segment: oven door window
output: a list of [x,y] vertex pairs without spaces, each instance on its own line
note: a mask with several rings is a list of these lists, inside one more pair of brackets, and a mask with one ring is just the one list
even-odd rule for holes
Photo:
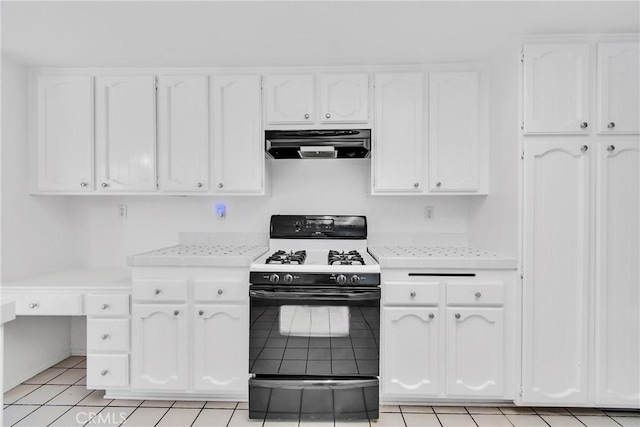
[[303,306],[293,305],[293,306],[280,306],[279,321],[280,335],[292,337],[349,337],[349,328],[350,310],[348,306]]

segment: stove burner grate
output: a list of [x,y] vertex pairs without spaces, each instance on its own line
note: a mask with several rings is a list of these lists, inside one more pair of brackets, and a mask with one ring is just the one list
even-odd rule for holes
[[329,250],[328,257],[328,265],[332,265],[336,264],[341,265],[352,265],[354,264],[365,265],[364,259],[361,254],[357,250],[352,250],[346,253],[343,251]]
[[266,259],[265,263],[268,264],[272,263],[277,264],[304,264],[306,257],[306,251],[304,250],[286,252],[282,250],[278,250]]

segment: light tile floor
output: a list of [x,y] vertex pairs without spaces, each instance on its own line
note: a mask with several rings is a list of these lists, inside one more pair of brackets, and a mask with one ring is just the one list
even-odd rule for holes
[[247,402],[208,402],[113,400],[103,398],[104,392],[86,389],[85,376],[86,362],[84,357],[72,356],[28,380],[4,394],[4,427],[31,427],[55,426],[60,427],[98,426],[155,427],[293,427],[530,427],[640,427],[640,411],[612,411],[589,408],[470,407],[438,406],[384,405],[380,407],[380,417],[378,421],[334,422],[304,422],[264,421],[248,420]]

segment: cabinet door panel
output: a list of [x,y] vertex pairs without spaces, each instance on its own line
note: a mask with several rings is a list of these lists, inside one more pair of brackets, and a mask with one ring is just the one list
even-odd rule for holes
[[207,76],[160,76],[158,80],[159,152],[160,178],[160,189],[170,191],[207,191],[209,182],[209,140],[208,136],[209,122]]
[[479,86],[478,73],[472,72],[431,72],[429,78],[429,145],[430,149],[429,162],[429,190],[434,191],[476,191],[478,187],[479,100],[478,95]]
[[156,190],[155,153],[156,135],[155,80],[153,76],[120,76],[116,77],[97,77],[96,82],[96,130],[98,182],[102,191],[152,191]]
[[37,130],[38,152],[38,190],[43,191],[94,191],[93,166],[93,151],[94,147],[93,128],[93,84],[91,76],[78,76],[50,77],[38,77],[38,117]]
[[588,319],[587,315],[588,291],[589,163],[589,151],[582,151],[580,143],[564,141],[556,144],[538,142],[525,145],[524,183],[523,300],[523,404],[585,404],[587,400],[587,347]]
[[384,308],[384,337],[382,377],[382,386],[384,395],[417,397],[438,395],[438,330],[439,314],[437,308]]
[[589,86],[590,48],[589,44],[579,44],[528,44],[524,46],[524,134],[580,134],[589,132],[589,127],[583,128],[580,124],[589,122]]
[[214,163],[215,191],[219,193],[259,193],[263,192],[264,170],[264,139],[262,134],[260,100],[260,76],[254,75],[247,76],[215,76],[213,80],[212,95],[214,114],[213,126],[214,144]]
[[595,281],[596,323],[595,345],[596,351],[596,401],[597,405],[640,407],[640,314],[640,225],[640,149],[637,142],[617,142],[603,144],[597,147],[596,255],[596,277]]
[[305,123],[313,123],[315,119],[314,105],[315,93],[314,75],[271,75],[266,77],[267,99],[267,103],[266,119],[268,124]]
[[598,94],[599,98],[598,107],[598,131],[605,134],[630,133],[640,133],[640,94],[639,77],[640,73],[639,58],[640,54],[638,41],[627,43],[598,43]]
[[376,123],[373,155],[374,169],[374,192],[421,192],[423,185],[422,179],[423,109],[423,77],[421,73],[380,73],[375,76],[375,85]]
[[503,322],[504,312],[502,308],[489,309],[467,308],[447,308],[447,394],[451,396],[467,396],[500,397],[504,394],[504,327]]
[[320,100],[320,118],[323,123],[355,123],[368,121],[368,96],[369,80],[367,74],[326,74],[319,76]]
[[196,313],[194,327],[194,371],[195,379],[194,388],[198,390],[216,390],[224,392],[246,392],[248,377],[248,344],[249,340],[248,333],[249,329],[248,320],[249,314],[247,305],[195,305]]

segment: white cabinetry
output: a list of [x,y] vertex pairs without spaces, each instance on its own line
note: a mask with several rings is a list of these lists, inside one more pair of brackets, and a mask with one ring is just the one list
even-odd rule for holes
[[264,139],[261,122],[261,78],[257,75],[231,75],[229,76],[214,76],[212,86],[213,120],[214,166],[214,191],[218,193],[235,193],[239,194],[262,193],[264,189]]
[[626,42],[622,43],[598,43],[598,67],[597,71],[598,79],[598,132],[606,134],[640,133],[640,92],[639,81],[640,69],[639,64],[640,48],[638,42]]
[[369,76],[365,73],[353,73],[349,74],[319,74],[320,107],[320,121],[323,123],[355,123],[359,122],[366,123],[369,119]]
[[423,113],[424,95],[423,82],[424,78],[422,73],[376,73],[375,78],[375,123],[373,155],[373,193],[420,193],[424,185],[423,164]]
[[38,169],[38,190],[45,192],[91,191],[94,189],[93,164],[94,139],[93,134],[93,82],[90,76],[42,76],[37,78],[37,147]]
[[159,76],[158,81],[158,140],[159,186],[160,190],[167,191],[191,192],[196,191],[207,191],[209,186],[209,103],[207,81],[207,76],[197,75],[189,76]]
[[96,80],[96,110],[97,180],[102,191],[156,191],[156,131],[155,76],[98,76]]
[[314,75],[310,74],[294,74],[290,75],[270,75],[266,77],[266,86],[267,90],[266,97],[266,120],[267,124],[280,124],[313,123],[315,120],[315,99],[314,94],[315,90]]

